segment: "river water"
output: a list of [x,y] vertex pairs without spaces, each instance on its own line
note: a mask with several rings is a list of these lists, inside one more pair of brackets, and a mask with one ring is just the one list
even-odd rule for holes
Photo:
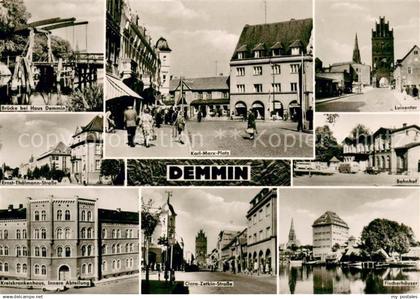
[[[291,267],[288,265],[280,265],[279,271],[280,287],[280,293],[285,294],[388,294],[395,293],[399,294],[406,293],[420,293],[420,271],[414,269],[400,268],[368,269],[351,269],[338,267],[312,266]],[[415,284],[415,286],[385,286],[383,282],[391,280],[394,282],[399,281],[409,282]]]

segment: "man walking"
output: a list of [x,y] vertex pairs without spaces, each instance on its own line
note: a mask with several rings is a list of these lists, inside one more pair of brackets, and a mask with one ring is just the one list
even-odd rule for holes
[[138,117],[136,112],[133,108],[133,106],[128,106],[128,109],[124,111],[124,121],[127,132],[128,140],[128,145],[131,147],[135,147],[134,139],[135,139],[136,130]]

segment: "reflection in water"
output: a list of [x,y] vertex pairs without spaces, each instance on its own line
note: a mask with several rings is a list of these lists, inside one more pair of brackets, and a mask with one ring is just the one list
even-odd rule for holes
[[[401,268],[367,269],[344,268],[340,267],[312,266],[291,267],[287,265],[280,265],[280,292],[294,294],[308,294],[312,293],[317,294],[379,294],[402,293],[416,293],[420,292],[419,281],[420,283],[420,272],[413,269]],[[417,286],[384,286],[385,280],[417,282]]]

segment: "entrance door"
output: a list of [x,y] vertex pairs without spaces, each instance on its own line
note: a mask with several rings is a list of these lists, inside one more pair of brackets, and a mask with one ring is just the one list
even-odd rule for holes
[[62,281],[69,280],[70,278],[70,270],[68,266],[64,265],[62,265],[59,269],[59,280]]

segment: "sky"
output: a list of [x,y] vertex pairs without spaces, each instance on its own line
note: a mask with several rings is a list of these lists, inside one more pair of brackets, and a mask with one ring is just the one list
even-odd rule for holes
[[322,60],[325,66],[335,62],[342,62],[351,61],[354,46],[355,34],[357,33],[362,62],[371,65],[371,30],[375,28],[375,22],[378,21],[380,16],[384,16],[394,30],[394,60],[403,58],[414,45],[419,43],[420,39],[420,2],[417,0],[323,0],[321,1],[315,1],[316,27],[316,37],[315,48],[316,56]]
[[[80,187],[76,188],[18,188],[0,188],[0,209],[7,209],[8,205],[12,204],[16,207],[20,204],[27,205],[27,198],[40,199],[48,197],[52,195],[57,198],[73,198],[78,195],[81,198],[93,199],[98,198],[97,207],[107,209],[116,209],[117,207],[124,211],[128,211],[139,212],[139,194],[138,189],[128,188],[113,188],[111,193],[109,188],[89,188]],[[116,204],[116,199],[118,199],[118,204]]]
[[[88,21],[87,30],[87,51],[93,53],[104,53],[105,33],[105,0],[24,0],[27,9],[31,14],[30,22],[57,17],[66,18],[75,17],[77,21]],[[65,39],[69,41],[74,50],[77,44],[80,51],[86,50],[86,26],[82,25],[74,27],[74,43],[73,40],[73,27],[64,28],[53,30],[53,34]]]
[[[174,76],[197,77],[213,76],[221,73],[229,75],[229,62],[235,48],[241,32],[245,24],[259,24],[264,23],[264,0],[258,0],[144,0],[140,1],[134,0],[129,0],[131,7],[140,17],[140,24],[146,27],[154,42],[162,36],[167,40],[172,51],[171,55],[172,67],[171,71]],[[298,19],[312,17],[312,0],[267,0],[267,23],[286,21],[292,18]]]
[[304,189],[281,189],[279,199],[280,212],[279,217],[279,228],[280,234],[279,239],[281,244],[287,242],[291,219],[293,218],[296,235],[301,244],[312,244],[312,225],[315,220],[328,210],[334,212],[347,223],[350,229],[348,234],[359,238],[364,227],[371,221],[377,218],[384,218],[408,225],[412,228],[417,240],[420,240],[420,190],[412,188],[408,189],[371,189],[358,189],[354,188],[350,189],[314,189],[306,188]]
[[24,162],[28,162],[32,154],[36,157],[41,154],[47,151],[52,147],[58,144],[60,141],[67,145],[72,141],[72,136],[75,132],[77,127],[87,125],[96,115],[96,113],[49,114],[5,114],[4,112],[0,118],[0,164],[4,162],[11,167],[17,167]]
[[203,229],[207,237],[207,250],[209,252],[216,247],[218,234],[222,230],[235,230],[240,231],[247,227],[246,214],[250,206],[249,203],[252,199],[261,189],[249,188],[237,189],[239,188],[200,188],[178,189],[157,189],[150,188],[142,190],[141,197],[145,203],[152,198],[154,207],[159,207],[166,202],[167,196],[166,191],[172,191],[173,195],[170,201],[177,215],[176,220],[176,236],[178,241],[183,238],[185,246],[185,254],[189,251],[195,255],[195,238],[200,229]]
[[333,132],[334,137],[340,142],[350,135],[351,130],[359,124],[364,124],[373,133],[381,127],[390,128],[401,128],[405,122],[407,125],[420,124],[420,115],[413,113],[395,114],[389,115],[391,114],[371,114],[367,115],[363,113],[339,114],[339,116],[334,124],[327,123],[326,114],[321,113],[317,113],[316,118],[316,127],[327,125]]

